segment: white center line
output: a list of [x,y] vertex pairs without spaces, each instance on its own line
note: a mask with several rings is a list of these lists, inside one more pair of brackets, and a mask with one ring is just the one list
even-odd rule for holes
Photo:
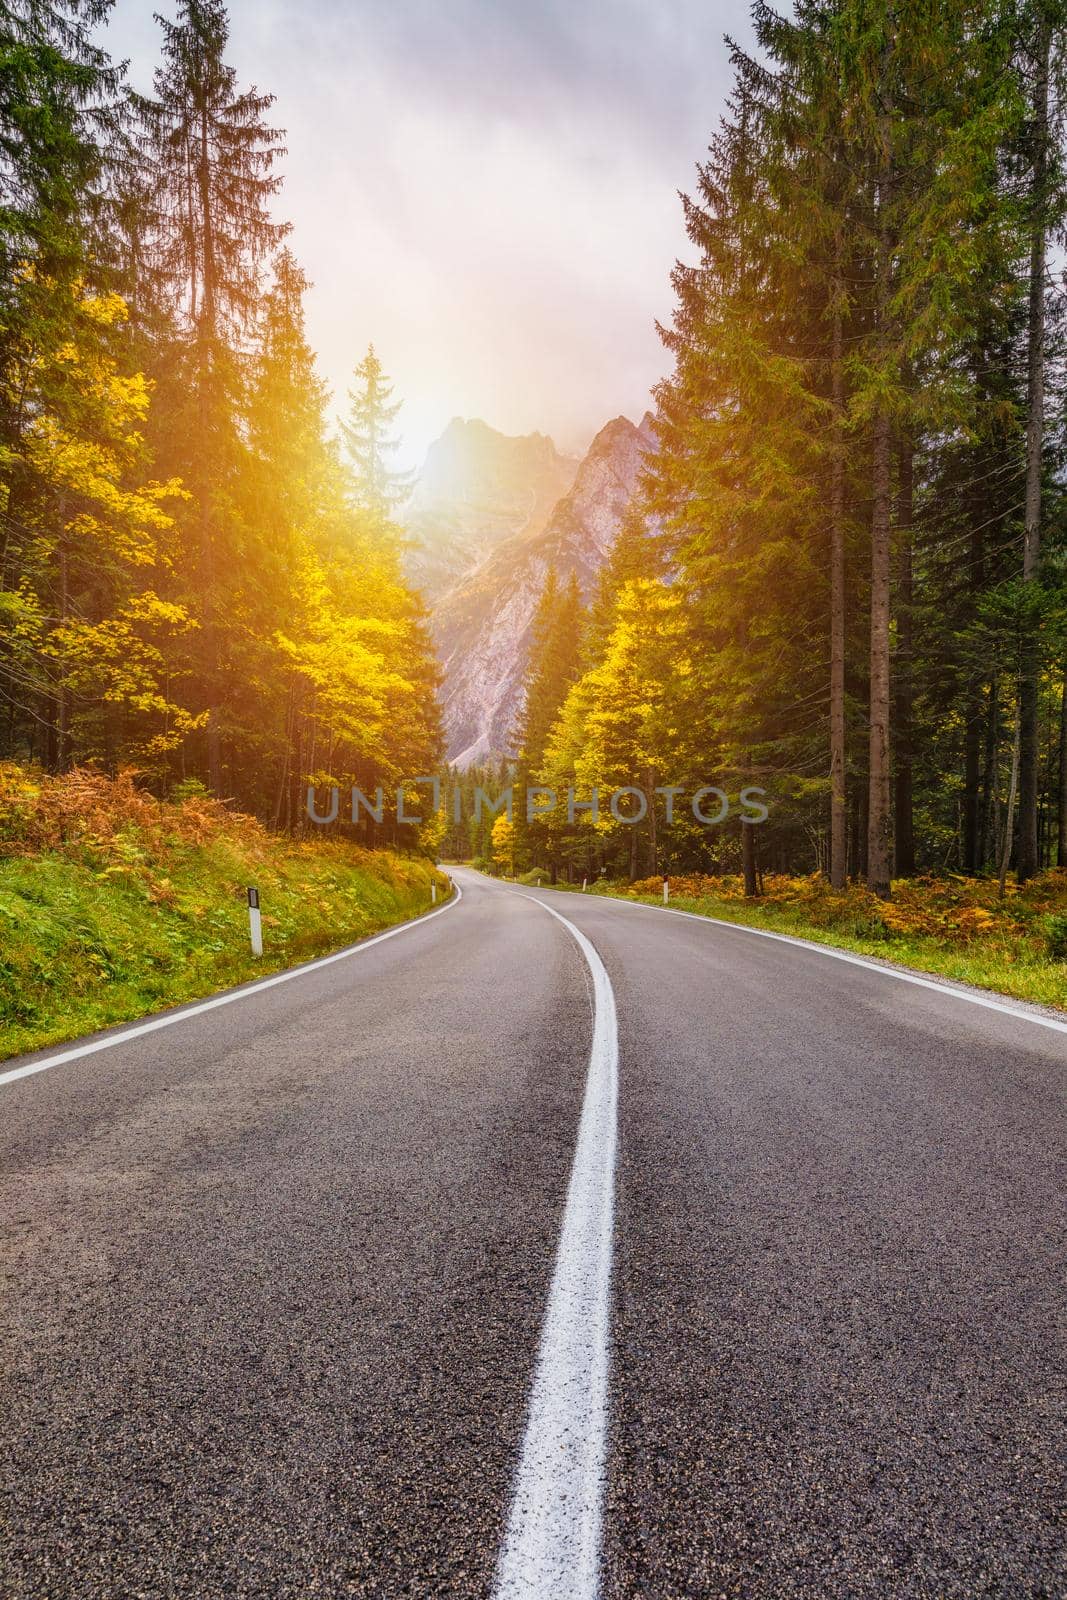
[[594,946],[572,922],[538,899],[536,903],[564,925],[580,947],[592,977],[594,1006],[593,1037],[577,1142],[511,1506],[493,1591],[495,1600],[596,1600],[599,1584],[601,1519],[608,1416],[608,1385],[614,1186],[617,1135],[618,1043],[615,1000],[607,972]]

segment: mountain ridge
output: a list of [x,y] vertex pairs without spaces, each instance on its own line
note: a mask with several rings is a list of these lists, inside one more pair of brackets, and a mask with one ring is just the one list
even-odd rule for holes
[[[509,751],[522,700],[522,687],[533,616],[551,566],[565,583],[573,572],[585,599],[589,599],[600,569],[608,557],[646,456],[656,449],[651,416],[646,412],[639,425],[620,415],[605,423],[576,467],[571,481],[545,516],[533,514],[519,527],[474,530],[476,536],[463,535],[459,479],[453,480],[453,500],[440,496],[440,474],[430,474],[436,505],[453,530],[449,553],[453,561],[451,581],[443,581],[438,567],[435,592],[429,593],[431,626],[443,668],[442,705],[449,761],[460,768]],[[568,458],[559,457],[551,440],[537,433],[524,438],[527,460],[534,459],[528,441],[536,440],[551,471]],[[479,551],[472,564],[460,565],[473,548]]]
[[551,438],[541,433],[507,436],[478,418],[468,419],[456,416],[430,446],[403,513],[408,539],[407,569],[410,580],[431,603],[484,560],[498,544],[519,533],[537,534],[543,527],[559,498],[570,490],[580,459],[560,454]]

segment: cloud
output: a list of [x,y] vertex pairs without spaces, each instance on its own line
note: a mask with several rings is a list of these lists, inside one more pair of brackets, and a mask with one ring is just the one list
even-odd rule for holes
[[[581,448],[609,415],[641,412],[666,361],[652,324],[671,313],[670,267],[686,246],[676,189],[687,186],[718,119],[730,77],[722,31],[739,25],[736,11],[688,0],[539,0],[360,0],[308,0],[298,9],[286,0],[231,0],[231,57],[241,80],[277,95],[276,118],[287,130],[286,185],[280,208],[294,222],[293,246],[315,285],[309,301],[309,327],[325,376],[341,398],[352,366],[372,338],[401,394],[407,459],[416,458],[452,415],[479,415],[504,431],[548,431],[565,448]],[[132,80],[146,85],[159,44],[142,0],[119,0],[110,32],[113,54],[130,55]]]

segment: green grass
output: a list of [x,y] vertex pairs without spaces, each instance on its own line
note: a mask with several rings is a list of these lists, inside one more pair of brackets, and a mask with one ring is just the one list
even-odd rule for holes
[[[1059,915],[1036,911],[1029,926],[1024,918],[1025,896],[1012,897],[1004,914],[1011,927],[1000,927],[996,921],[963,939],[949,928],[928,933],[894,927],[868,905],[854,903],[861,897],[856,890],[842,896],[818,896],[824,910],[814,921],[803,898],[796,906],[780,900],[745,901],[732,894],[671,894],[671,908],[737,924],[795,936],[817,943],[885,960],[926,973],[1042,1005],[1067,1011],[1067,960],[1052,953],[1060,948]],[[592,884],[587,892],[662,907],[662,892],[635,891],[621,883]],[[560,884],[557,888],[580,893],[579,887]]]
[[[95,840],[0,860],[0,1058],[46,1046],[207,995],[329,952],[429,909],[434,877],[440,901],[448,881],[423,858],[359,850],[340,842],[297,843],[237,827],[192,843],[178,832],[161,842],[132,826],[109,835],[103,850]],[[251,956],[245,890],[250,883],[260,888],[265,956],[258,961]]]

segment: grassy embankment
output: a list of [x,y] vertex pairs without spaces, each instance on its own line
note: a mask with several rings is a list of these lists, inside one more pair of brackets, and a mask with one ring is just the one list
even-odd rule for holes
[[[739,877],[671,876],[670,905],[677,909],[787,934],[876,957],[1036,1003],[1067,1009],[1067,871],[1048,871],[1022,889],[1009,882],[1002,902],[995,881],[950,876],[897,882],[891,902],[883,902],[858,885],[836,894],[820,876],[796,878],[766,875],[763,898],[746,901]],[[662,906],[662,880],[657,878],[631,883],[596,883],[588,891]]]
[[[300,842],[272,835],[255,821],[202,797],[164,804],[136,789],[129,778],[114,781],[85,771],[58,780],[0,763],[0,1058],[67,1039],[197,998],[341,947],[428,909],[435,876],[440,900],[448,882],[425,858],[366,850],[324,838]],[[250,955],[246,886],[259,887],[262,909],[264,956],[258,961]]]

